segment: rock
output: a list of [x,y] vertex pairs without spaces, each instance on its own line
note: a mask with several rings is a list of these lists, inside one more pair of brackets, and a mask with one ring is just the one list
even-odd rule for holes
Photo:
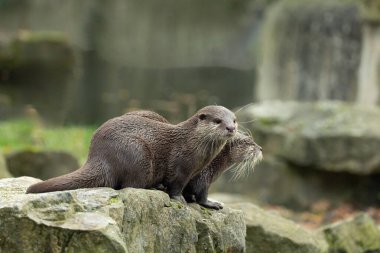
[[[55,95],[69,94],[59,105],[65,105],[66,113],[58,123],[94,124],[99,123],[124,112],[126,108],[137,106],[141,108],[154,108],[177,120],[186,118],[197,107],[213,103],[221,104],[233,107],[250,101],[255,74],[252,70],[256,63],[260,30],[265,10],[271,1],[262,0],[242,1],[229,0],[222,2],[215,0],[206,4],[201,0],[186,2],[162,1],[132,2],[124,0],[117,0],[111,5],[96,1],[88,0],[53,3],[49,0],[42,0],[29,2],[1,0],[0,15],[1,33],[0,37],[13,35],[15,31],[30,29],[31,32],[52,31],[62,32],[73,47],[75,58],[74,75],[73,82],[67,84],[69,89],[62,92],[53,90],[48,93],[43,89],[33,88],[38,91],[44,90],[42,100],[46,103],[46,98]],[[55,76],[45,81],[56,89],[57,85]],[[30,94],[24,91],[14,88],[10,94]],[[31,104],[29,96],[20,98],[23,103]],[[180,110],[181,119],[177,115],[174,111]],[[20,17],[27,16],[20,23]],[[48,119],[53,116],[49,110]],[[182,80],[190,80],[185,85]],[[4,2],[10,3],[5,8]],[[175,94],[169,91],[178,90]],[[36,85],[40,82],[32,80]]]
[[[260,164],[256,166],[254,173],[233,183],[229,183],[232,177],[232,172],[227,172],[211,186],[211,192],[219,192],[224,193],[215,196],[212,194],[209,196],[223,202],[232,203],[231,200],[237,193],[244,194],[243,197],[235,198],[239,200],[243,198],[248,200],[237,202],[257,202],[278,205],[283,205],[289,208],[300,210],[310,208],[314,203],[324,196],[325,191],[324,184],[320,185],[320,180],[309,176],[310,173],[303,173],[298,170],[295,170],[286,164],[277,160],[266,157]],[[336,197],[328,190],[326,190],[328,197]]]
[[247,107],[238,115],[240,121],[256,120],[247,127],[253,130],[256,142],[263,146],[264,154],[271,154],[284,159],[295,166],[304,168],[308,167],[335,172],[345,172],[363,175],[376,173],[380,172],[380,157],[378,153],[380,146],[380,107],[364,107],[338,102],[315,102],[317,103],[268,101]]
[[36,70],[36,68],[40,68],[46,71],[46,68],[55,68],[61,71],[66,71],[72,68],[74,61],[74,56],[73,49],[69,43],[64,33],[60,32],[31,31],[21,31],[13,40],[10,46],[12,49],[14,65],[15,69],[21,68],[24,69],[28,69],[28,73]]
[[[233,174],[230,170],[225,173],[211,186],[211,191],[223,193],[215,195],[211,193],[210,197],[214,198],[223,202],[231,203],[230,198],[234,198],[237,202],[257,202],[285,206],[291,209],[300,210],[311,209],[317,202],[326,201],[333,206],[344,202],[356,205],[376,205],[379,203],[380,183],[380,174],[372,175],[355,175],[347,173],[336,173],[320,170],[300,168],[265,154],[265,158],[261,163],[257,165],[254,172],[237,181],[231,182]],[[240,193],[239,197],[234,196],[238,193]]]
[[2,79],[0,80],[5,80],[7,79],[9,74],[9,70],[13,68],[14,66],[14,62],[13,57],[10,46],[9,47],[9,42],[5,40],[5,42],[1,37],[0,39],[0,76]]
[[[65,73],[72,68],[74,63],[74,52],[64,32],[33,31],[21,30],[19,33],[4,40],[2,36],[0,39],[0,48],[2,52],[0,55],[0,69],[10,71],[23,72],[20,74],[27,74],[33,76],[37,75],[34,71],[40,72],[55,69]],[[10,77],[8,76],[4,76],[4,81]]]
[[278,252],[285,253],[322,253],[327,252],[327,245],[323,238],[318,235],[306,230],[299,225],[289,220],[263,210],[253,204],[247,203],[242,203],[238,204],[228,204],[227,206],[235,209],[239,209],[244,212],[247,229],[246,243],[247,253],[253,253],[257,252],[264,253],[274,253]]
[[380,23],[380,1],[378,0],[362,0],[360,1],[361,5],[361,16],[363,20],[369,23],[379,25]]
[[255,121],[249,126],[257,143],[263,147],[264,159],[255,169],[254,173],[231,184],[232,172],[227,172],[217,181],[212,186],[212,191],[232,193],[243,193],[252,201],[258,201],[271,204],[282,205],[294,209],[308,209],[320,201],[327,201],[332,205],[344,202],[362,205],[375,205],[379,203],[380,158],[377,151],[380,147],[380,112],[379,108],[355,106],[336,102],[304,103],[272,101],[254,105],[246,108],[238,113],[239,121]]
[[208,195],[208,199],[216,200],[216,201],[224,203],[228,203],[230,204],[234,203],[251,202],[251,199],[248,197],[241,194],[235,193],[227,193],[219,192],[215,192]]
[[30,176],[42,179],[44,180],[71,172],[79,168],[79,164],[76,158],[70,154],[65,152],[47,151],[30,151],[29,150],[16,152],[11,154],[6,157],[6,161],[10,172],[16,177],[21,176]]
[[11,177],[11,174],[9,173],[5,163],[4,158],[1,152],[0,153],[0,178],[4,178]]
[[[72,101],[69,97],[74,97],[71,93],[75,76],[74,66],[78,58],[72,43],[64,31],[48,31],[34,30],[14,29],[7,27],[13,32],[9,33],[5,32],[0,35],[0,82],[7,84],[4,91],[3,100],[0,95],[0,107],[5,104],[7,106],[0,109],[0,116],[5,115],[19,116],[26,106],[32,105],[45,120],[45,122],[61,125],[65,122],[66,116],[71,108]],[[0,7],[0,11],[5,16],[13,16],[6,14]]]
[[260,68],[259,82],[255,93],[259,101],[278,99],[283,100],[293,100],[310,101],[331,99],[349,101],[356,101],[358,86],[357,82],[361,61],[362,43],[361,20],[358,1],[354,0],[348,1],[333,0],[327,1],[311,0],[307,1],[297,0],[278,1],[267,11],[262,30],[262,45],[261,49],[263,61],[259,64]]
[[38,194],[25,194],[26,187],[40,180],[27,177],[0,180],[0,252],[81,252],[113,252],[245,252],[245,226],[242,212],[226,208],[222,211],[207,210],[196,204],[185,206],[178,202],[170,200],[167,194],[159,191],[129,188],[118,191],[108,188],[83,189],[68,191]]
[[325,227],[320,230],[320,232],[326,239],[329,245],[329,252],[356,253],[365,253],[369,252],[373,253],[380,252],[380,231],[373,219],[366,214],[361,214],[350,219],[331,225]]
[[363,37],[362,42],[361,65],[359,70],[358,83],[358,91],[357,89],[358,96],[356,102],[364,105],[373,104],[380,105],[380,85],[379,87],[380,79],[380,0],[361,0],[361,11],[363,23],[362,26],[362,35]]

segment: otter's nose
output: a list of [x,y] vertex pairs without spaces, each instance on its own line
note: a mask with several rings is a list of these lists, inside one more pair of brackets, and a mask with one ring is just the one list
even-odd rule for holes
[[225,128],[229,131],[227,132],[233,133],[235,130],[236,129],[235,126],[228,126]]

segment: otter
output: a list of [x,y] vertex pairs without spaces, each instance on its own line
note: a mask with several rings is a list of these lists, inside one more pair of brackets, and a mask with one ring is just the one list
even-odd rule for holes
[[166,118],[159,114],[155,112],[147,110],[138,110],[140,111],[135,111],[129,112],[123,115],[133,115],[147,118],[153,120],[158,121],[164,123],[170,124],[170,123]]
[[233,112],[222,106],[206,106],[188,119],[176,125],[169,124],[137,115],[127,114],[111,119],[106,122],[96,130],[91,141],[87,160],[81,168],[71,173],[34,184],[27,189],[27,193],[36,193],[96,187],[108,187],[119,189],[128,187],[141,188],[152,188],[160,183],[164,184],[167,189],[169,196],[182,202],[186,202],[182,195],[182,191],[191,178],[212,161],[222,149],[227,141],[235,136],[237,129],[236,117]]
[[183,195],[187,202],[195,202],[207,208],[210,208],[218,210],[223,208],[222,204],[218,202],[214,202],[207,199],[208,195],[208,191],[211,184],[213,182],[225,171],[231,168],[235,167],[235,177],[239,177],[243,173],[251,171],[258,161],[262,160],[262,148],[254,142],[253,138],[242,133],[237,133],[236,136],[227,142],[222,150],[212,161],[209,165],[191,179],[183,191]]
[[[262,159],[262,148],[256,144],[252,137],[238,132],[232,139],[228,140],[221,152],[213,159],[211,163],[194,176],[191,179],[183,191],[183,196],[187,202],[195,202],[205,207],[218,210],[223,208],[222,204],[218,202],[214,202],[207,199],[210,185],[225,171],[233,167],[235,168],[235,177],[239,177],[243,172],[253,170],[256,163]],[[132,114],[137,115],[162,122],[169,123],[169,121],[159,114],[151,111],[138,111],[129,113]],[[159,185],[154,188],[164,191],[166,191],[165,186]]]

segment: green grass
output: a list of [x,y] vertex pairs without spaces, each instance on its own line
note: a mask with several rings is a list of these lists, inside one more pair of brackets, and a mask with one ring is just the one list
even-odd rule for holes
[[5,154],[20,150],[28,149],[29,150],[44,150],[65,151],[70,153],[80,160],[81,165],[85,161],[88,153],[88,149],[92,135],[96,127],[81,127],[75,126],[52,128],[43,127],[37,122],[26,119],[18,119],[16,120],[0,122],[0,150]]

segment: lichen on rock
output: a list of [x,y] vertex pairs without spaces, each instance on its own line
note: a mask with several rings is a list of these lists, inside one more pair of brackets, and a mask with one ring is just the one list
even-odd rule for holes
[[244,211],[247,228],[247,235],[246,240],[247,252],[274,253],[274,252],[289,253],[323,253],[327,252],[327,245],[323,238],[316,234],[305,229],[296,223],[264,210],[250,203],[237,203],[233,204],[229,204],[228,206],[235,209],[239,209]]
[[380,252],[380,231],[375,222],[368,215],[363,213],[351,218],[332,225],[326,226],[320,229],[320,233],[324,236],[329,245],[330,252],[358,253],[375,252]]
[[108,188],[80,189],[76,190],[38,194],[25,194],[26,187],[40,180],[28,177],[0,179],[0,252],[52,252],[223,252],[245,252],[245,226],[242,212],[228,208],[222,211],[215,211],[203,212],[201,207],[195,204],[177,207],[178,202],[171,201],[167,194],[160,191],[128,188],[118,191]]

